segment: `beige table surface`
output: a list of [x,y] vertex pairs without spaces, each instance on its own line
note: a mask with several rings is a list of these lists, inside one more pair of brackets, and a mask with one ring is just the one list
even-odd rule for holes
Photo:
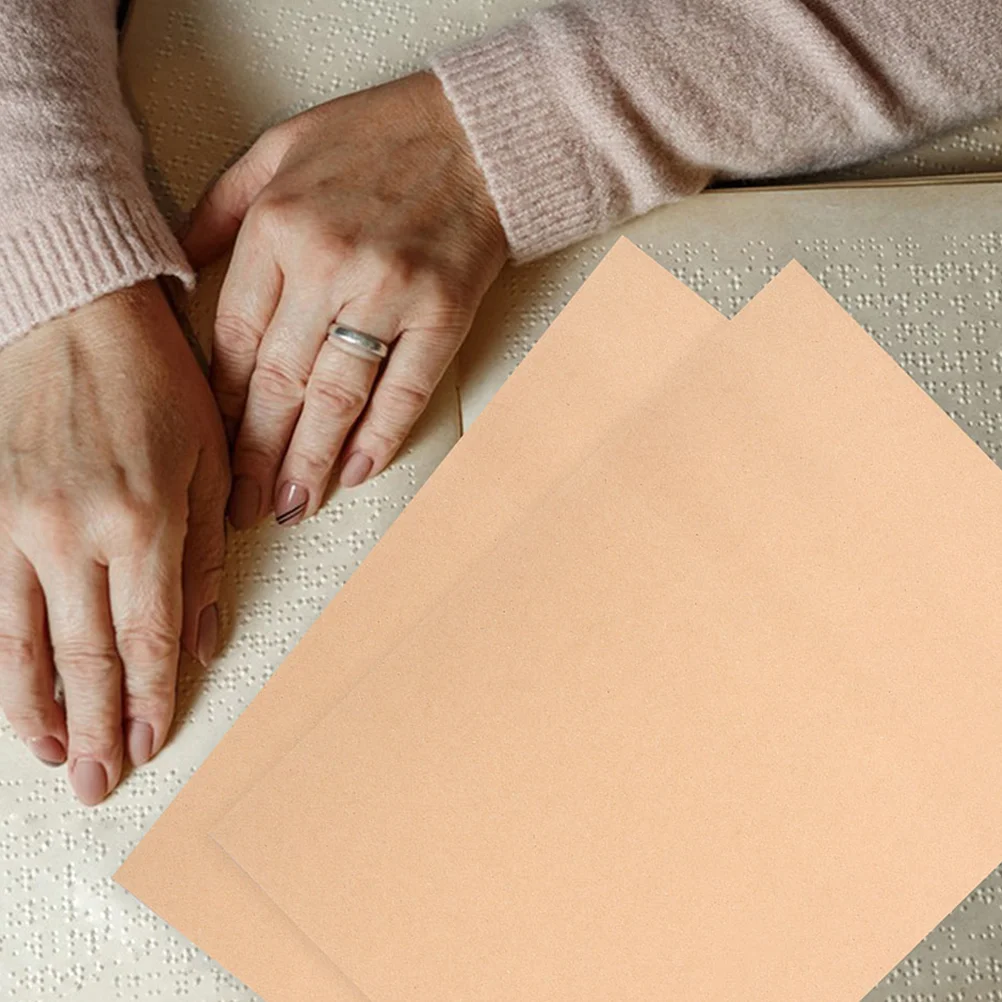
[[[266,527],[231,538],[223,602],[228,644],[207,673],[186,672],[179,734],[155,763],[135,774],[97,811],[75,807],[62,774],[35,764],[0,723],[0,999],[34,1002],[47,999],[240,1002],[256,997],[111,882],[110,875],[453,443],[622,231],[728,315],[733,313],[790,257],[799,258],[995,460],[1002,455],[1002,186],[979,184],[882,189],[712,193],[665,210],[533,266],[505,272],[489,295],[469,340],[420,432],[395,465],[372,485],[335,498],[319,517],[290,531]],[[151,180],[168,213],[188,208],[206,181],[262,128],[301,107],[418,68],[433,49],[479,33],[539,4],[496,0],[258,0],[135,0],[125,42],[126,85],[147,132]],[[1002,998],[1002,871],[995,872],[869,995],[869,1002],[970,1002]],[[946,174],[1002,168],[1002,126],[994,122],[846,175]],[[204,339],[215,287],[211,279],[189,310]]]

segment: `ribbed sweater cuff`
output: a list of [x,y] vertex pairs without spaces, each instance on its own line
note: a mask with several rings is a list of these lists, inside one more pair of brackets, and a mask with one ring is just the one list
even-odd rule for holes
[[179,278],[190,288],[195,276],[178,243],[146,191],[127,194],[82,191],[66,202],[70,207],[42,215],[0,233],[0,347],[10,343],[37,325],[117,290],[163,275]]
[[531,28],[523,22],[468,46],[439,55],[431,64],[468,137],[506,233],[513,259],[530,260],[571,244],[598,231],[605,223],[589,184],[585,153],[568,124],[568,116],[544,71],[545,58],[541,58]]

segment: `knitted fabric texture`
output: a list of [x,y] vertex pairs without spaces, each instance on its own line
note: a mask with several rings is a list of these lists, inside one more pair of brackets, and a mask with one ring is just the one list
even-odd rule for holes
[[[477,154],[516,260],[537,258],[653,208],[699,191],[715,178],[754,178],[823,169],[872,158],[952,127],[988,116],[1002,108],[1002,22],[991,0],[599,0],[557,5],[463,48],[444,52],[431,61]],[[110,292],[162,274],[193,282],[191,268],[143,182],[141,139],[124,105],[116,76],[115,0],[2,0],[0,18],[0,347],[44,321]]]

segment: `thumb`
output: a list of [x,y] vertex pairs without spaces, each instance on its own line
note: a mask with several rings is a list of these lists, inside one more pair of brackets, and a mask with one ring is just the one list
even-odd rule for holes
[[281,156],[277,144],[267,132],[206,191],[190,215],[186,231],[182,239],[182,245],[193,267],[198,271],[222,256],[232,246],[247,211],[276,172]]
[[225,509],[229,488],[229,476],[223,450],[209,446],[202,449],[189,491],[189,514],[183,561],[183,617],[182,646],[204,666],[213,658],[218,644],[219,618],[217,605],[225,553]]

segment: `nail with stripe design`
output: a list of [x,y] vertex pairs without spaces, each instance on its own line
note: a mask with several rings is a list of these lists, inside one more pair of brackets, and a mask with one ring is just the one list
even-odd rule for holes
[[308,491],[299,484],[290,482],[283,485],[279,490],[275,509],[275,517],[279,525],[288,526],[297,524],[305,515],[308,507],[309,499]]

